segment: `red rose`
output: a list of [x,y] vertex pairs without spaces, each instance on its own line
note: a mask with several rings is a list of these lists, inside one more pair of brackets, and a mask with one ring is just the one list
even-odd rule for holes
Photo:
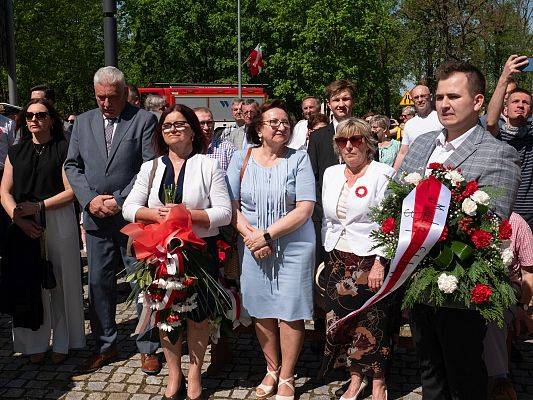
[[490,245],[493,238],[491,234],[484,230],[480,229],[474,231],[471,236],[471,240],[473,244],[474,244],[476,248],[481,249],[485,248]]
[[462,197],[465,198],[469,197],[475,193],[479,188],[478,183],[474,180],[467,183],[464,190],[462,194]]
[[492,292],[491,288],[486,285],[482,284],[476,284],[474,288],[472,289],[471,294],[471,300],[473,303],[480,304],[488,301],[492,293]]
[[190,286],[194,284],[194,278],[189,277],[187,278],[183,281],[183,285],[187,287]]
[[448,227],[446,226],[444,226],[444,228],[438,241],[441,242],[446,240],[448,235]]
[[381,229],[384,234],[388,234],[394,232],[395,226],[395,220],[393,217],[389,217],[383,221],[381,225]]
[[150,296],[153,301],[160,302],[162,301],[164,297],[162,293],[154,293],[150,294]]
[[502,222],[499,227],[498,238],[501,240],[506,240],[511,238],[512,232],[512,227],[509,221],[507,220],[502,221]]
[[428,169],[437,170],[444,170],[444,167],[442,163],[433,162],[428,165]]
[[180,320],[180,319],[179,315],[174,314],[170,314],[166,319],[167,322],[170,323],[176,322]]

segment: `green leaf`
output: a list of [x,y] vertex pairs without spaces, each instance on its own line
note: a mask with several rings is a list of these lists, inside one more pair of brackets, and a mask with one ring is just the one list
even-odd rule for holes
[[436,263],[440,266],[444,268],[446,268],[450,265],[453,260],[453,252],[450,247],[446,246],[443,246],[441,250],[439,255],[435,258],[434,259]]
[[469,259],[473,254],[474,253],[474,249],[469,245],[465,243],[457,241],[453,241],[450,247],[453,252],[461,261],[465,261]]

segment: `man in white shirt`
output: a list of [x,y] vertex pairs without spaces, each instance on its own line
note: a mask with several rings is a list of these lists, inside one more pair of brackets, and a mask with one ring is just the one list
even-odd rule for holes
[[286,146],[297,150],[301,149],[305,150],[307,148],[306,143],[307,143],[308,127],[308,120],[311,115],[318,114],[320,111],[320,103],[319,99],[313,96],[307,96],[303,98],[301,103],[302,113],[304,118],[301,120],[294,126],[290,141]]
[[413,143],[416,138],[425,133],[435,131],[441,130],[443,127],[438,118],[436,111],[432,109],[430,89],[424,85],[416,85],[411,91],[411,96],[415,103],[415,107],[417,114],[414,118],[409,119],[405,124],[402,139],[402,145],[394,164],[394,168],[398,170],[408,150],[409,146]]

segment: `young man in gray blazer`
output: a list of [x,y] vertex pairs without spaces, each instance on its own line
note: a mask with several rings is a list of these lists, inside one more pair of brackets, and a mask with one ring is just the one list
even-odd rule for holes
[[[520,181],[520,160],[517,151],[505,143],[499,141],[478,124],[479,112],[483,104],[485,89],[485,78],[477,68],[467,63],[452,62],[442,65],[437,74],[436,107],[439,119],[444,127],[442,131],[430,132],[420,136],[412,143],[395,179],[406,173],[418,172],[424,176],[429,163],[435,162],[461,169],[462,175],[468,180],[476,179],[481,187],[487,186],[503,189],[501,195],[493,197],[492,206],[501,218],[509,218]],[[487,396],[487,372],[482,356],[486,325],[479,312],[470,309],[453,307],[449,304],[438,307],[417,303],[410,312],[412,334],[419,353],[424,400],[450,399],[457,400],[485,400]]]
[[[122,72],[114,67],[103,67],[94,74],[94,88],[98,107],[78,116],[74,124],[65,169],[69,181],[83,210],[89,272],[89,306],[91,330],[96,342],[96,351],[83,368],[85,372],[95,371],[117,356],[116,293],[116,268],[121,259],[128,272],[133,266],[135,259],[126,255],[127,237],[119,231],[126,223],[120,210],[133,185],[136,176],[143,162],[153,159],[155,155],[151,146],[152,132],[157,122],[153,114],[127,103],[128,89]],[[137,345],[142,357],[142,369],[147,373],[158,373],[161,366],[155,354],[159,344],[158,339],[149,331],[138,335]],[[138,315],[142,310],[142,305],[138,305]]]

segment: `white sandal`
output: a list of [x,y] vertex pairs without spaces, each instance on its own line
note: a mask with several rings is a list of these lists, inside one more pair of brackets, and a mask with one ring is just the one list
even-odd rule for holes
[[342,396],[341,396],[339,400],[356,400],[366,387],[368,384],[366,377],[363,377],[359,388],[354,397],[349,398]]
[[[275,389],[275,384],[273,385],[266,385],[262,383],[261,384],[257,386],[255,390],[255,394],[257,399],[265,399],[269,397],[274,393]],[[267,367],[267,373],[264,377],[269,376],[273,378],[276,384],[278,382],[279,368],[275,370],[270,370],[269,371]],[[262,390],[263,394],[258,393],[258,390]]]
[[294,386],[290,381],[294,381],[294,376],[291,377],[286,379],[281,378],[279,379],[278,388],[278,390],[280,386],[285,385],[289,387],[293,392],[293,396],[285,396],[276,394],[275,399],[276,400],[293,400],[294,398],[295,387]]

